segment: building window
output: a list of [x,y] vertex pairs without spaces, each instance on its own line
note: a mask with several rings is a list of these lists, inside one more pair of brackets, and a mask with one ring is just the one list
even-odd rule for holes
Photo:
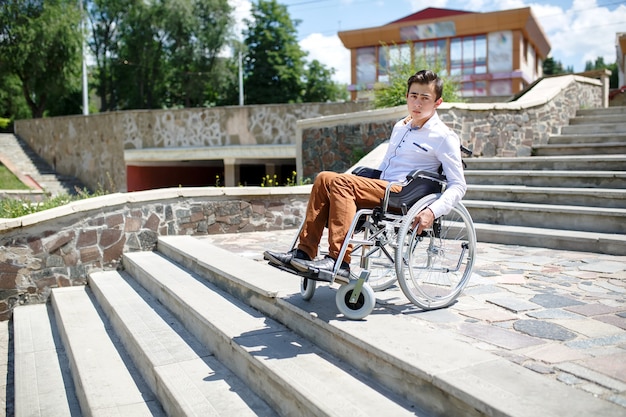
[[432,69],[447,70],[448,60],[447,43],[447,39],[440,39],[438,40],[432,40],[414,43],[414,59],[416,63],[424,62]]
[[487,73],[487,43],[485,35],[471,36],[452,38],[450,44],[450,73],[457,76],[479,74],[483,74]]
[[357,84],[373,84],[376,80],[376,47],[365,47],[357,49],[357,64],[356,68],[357,74]]

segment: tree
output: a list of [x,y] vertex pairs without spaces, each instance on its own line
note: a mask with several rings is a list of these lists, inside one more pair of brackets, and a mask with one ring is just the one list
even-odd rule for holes
[[259,0],[257,4],[252,4],[252,20],[245,21],[248,26],[244,33],[247,52],[244,62],[246,104],[283,103],[301,102],[302,96],[305,52],[301,50],[296,37],[296,27],[299,21],[290,19],[286,6],[278,4],[276,0]]
[[213,95],[212,87],[219,78],[220,74],[215,70],[219,60],[217,55],[227,42],[229,35],[229,28],[232,24],[231,9],[227,0],[180,0],[166,3],[164,27],[167,34],[164,43],[168,64],[167,84],[169,92],[167,106],[197,107],[207,105],[207,96]]
[[23,95],[21,81],[15,74],[0,74],[0,118],[6,118],[11,120],[24,119],[31,117],[31,112]]
[[425,68],[429,68],[436,72],[444,81],[444,87],[442,95],[444,102],[458,102],[463,100],[458,93],[460,88],[459,83],[456,79],[447,75],[446,72],[438,62],[431,62],[427,63],[425,57],[419,57],[413,61],[400,59],[396,62],[391,63],[388,73],[389,79],[388,83],[380,83],[375,85],[374,96],[374,104],[376,108],[382,108],[398,106],[406,104],[407,79],[418,71]]
[[305,76],[305,86],[302,100],[305,102],[322,102],[344,100],[348,100],[348,94],[346,89],[340,86],[332,80],[332,75],[335,73],[334,69],[329,69],[317,60],[314,60],[308,64]]
[[80,68],[82,34],[80,30],[80,15],[76,1],[72,0],[5,0],[0,5],[0,55],[2,59],[0,66],[0,73],[7,75],[14,75],[19,78],[24,97],[33,117],[38,118],[43,116],[50,98],[58,99],[71,94],[73,87],[79,78]]
[[133,0],[90,0],[86,6],[90,23],[91,33],[89,44],[96,63],[96,88],[100,101],[100,111],[116,110],[117,106],[117,100],[115,90],[115,82],[113,70],[113,62],[117,59],[120,34],[119,28],[126,12],[131,6]]
[[89,10],[93,35],[91,47],[96,59],[97,67],[98,91],[102,99],[102,110],[175,107],[194,107],[208,105],[220,96],[221,87],[219,83],[224,76],[223,59],[218,57],[220,52],[229,40],[229,28],[232,22],[231,8],[227,0],[91,0]]
[[611,71],[611,75],[609,79],[609,88],[618,88],[619,78],[617,63],[610,64],[606,64],[603,57],[597,57],[595,62],[590,61],[586,61],[585,67],[585,71],[597,70],[602,69],[607,69]]

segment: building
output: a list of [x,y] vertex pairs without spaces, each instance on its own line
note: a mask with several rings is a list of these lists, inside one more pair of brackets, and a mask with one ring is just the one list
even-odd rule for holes
[[542,65],[550,50],[550,45],[542,29],[529,8],[525,8],[485,13],[479,13],[437,8],[427,8],[418,12],[382,26],[342,32],[338,34],[344,45],[351,52],[352,82],[349,88],[353,100],[368,99],[376,83],[385,83],[398,63],[411,59],[416,60],[421,56],[430,67],[438,66],[461,81],[461,95],[465,97],[509,97],[519,92],[543,75]]
[[618,32],[616,35],[616,58],[617,68],[619,72],[618,77],[618,88],[626,86],[626,32]]

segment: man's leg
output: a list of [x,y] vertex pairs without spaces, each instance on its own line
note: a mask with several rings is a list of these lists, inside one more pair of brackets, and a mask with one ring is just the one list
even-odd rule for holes
[[330,202],[331,185],[340,174],[333,172],[323,171],[316,177],[307,206],[304,224],[299,236],[299,243],[298,248],[306,253],[313,259],[317,256],[320,241],[328,221]]
[[264,258],[274,265],[291,267],[290,263],[294,258],[308,260],[314,259],[317,253],[322,234],[327,223],[329,210],[329,193],[330,185],[335,177],[340,174],[325,171],[318,174],[314,182],[309,200],[307,206],[304,223],[298,239],[299,243],[297,249],[284,253],[272,251],[264,251]]
[[[341,247],[350,227],[352,221],[356,214],[357,208],[372,208],[380,205],[385,193],[388,182],[383,180],[370,179],[353,175],[343,175],[338,177],[333,181],[329,196],[330,203],[329,218],[328,222],[329,226],[329,256],[337,260]],[[349,264],[351,259],[351,247],[349,247],[344,256],[343,261]]]
[[[329,274],[320,274],[320,271],[332,271],[334,267],[342,245],[356,212],[357,208],[371,208],[379,206],[387,185],[387,181],[369,179],[349,174],[343,174],[335,177],[329,187],[329,212],[328,216],[329,236],[329,255],[323,259],[315,261],[307,261],[299,259],[292,260],[291,265],[297,270],[311,278],[326,281],[330,280]],[[351,248],[348,248],[337,274],[344,278],[349,278],[349,265]]]

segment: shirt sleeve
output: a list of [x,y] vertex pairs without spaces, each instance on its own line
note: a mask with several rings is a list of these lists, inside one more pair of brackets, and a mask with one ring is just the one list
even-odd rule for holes
[[443,171],[447,179],[447,185],[446,189],[439,199],[438,199],[429,206],[436,218],[449,213],[456,204],[464,197],[467,187],[464,175],[460,149],[460,141],[457,135],[450,130],[438,149],[438,157],[442,165]]

